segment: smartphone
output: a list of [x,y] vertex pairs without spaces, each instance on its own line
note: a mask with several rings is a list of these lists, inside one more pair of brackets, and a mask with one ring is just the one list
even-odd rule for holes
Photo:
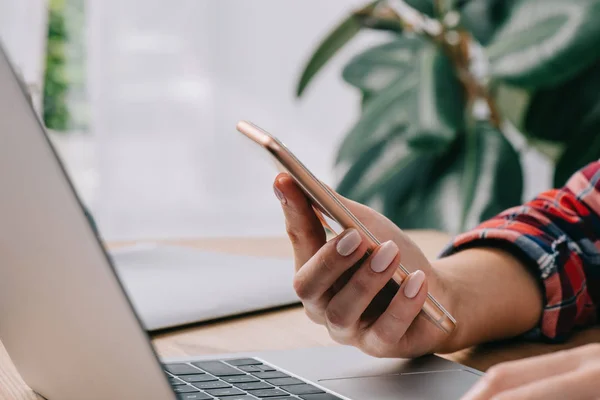
[[[338,198],[335,193],[314,176],[282,142],[261,128],[247,121],[240,121],[237,125],[237,130],[269,152],[278,166],[280,171],[288,173],[297,183],[311,201],[315,210],[324,226],[329,227],[323,214],[330,218],[344,229],[354,228],[363,234],[367,241],[368,247],[367,253],[371,254],[381,243],[344,205]],[[421,311],[426,318],[447,334],[451,333],[456,327],[456,321],[452,316],[429,292],[426,301]],[[398,290],[402,282],[410,272],[400,263],[392,278],[380,294],[389,302]]]

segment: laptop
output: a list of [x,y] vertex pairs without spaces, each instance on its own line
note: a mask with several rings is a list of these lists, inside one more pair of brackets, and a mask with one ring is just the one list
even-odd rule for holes
[[481,372],[434,356],[412,360],[371,358],[352,348],[342,346],[323,348],[238,354],[170,360],[159,360],[108,256],[85,216],[80,202],[3,49],[0,49],[0,338],[25,382],[36,392],[48,400],[252,400],[260,399],[295,400],[457,399],[480,378]]
[[151,331],[166,329],[188,324],[207,321],[299,303],[299,300],[290,283],[293,279],[293,260],[289,258],[276,258],[231,254],[188,247],[153,243],[144,243],[136,245],[113,249],[109,254],[125,290],[146,330]]

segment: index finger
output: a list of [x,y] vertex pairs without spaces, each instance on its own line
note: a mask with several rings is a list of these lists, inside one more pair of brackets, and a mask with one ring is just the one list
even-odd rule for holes
[[295,267],[297,272],[326,242],[326,233],[320,221],[316,215],[309,200],[302,190],[296,183],[291,176],[286,173],[281,173],[275,178],[274,189],[281,202],[286,222],[286,230],[292,244],[295,258]]

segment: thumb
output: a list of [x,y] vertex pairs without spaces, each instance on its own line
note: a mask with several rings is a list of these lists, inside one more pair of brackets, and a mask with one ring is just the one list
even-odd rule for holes
[[402,231],[395,224],[382,214],[367,206],[344,197],[328,187],[331,191],[338,199],[375,237],[381,241],[394,240],[399,244],[398,241],[404,237],[397,234]]
[[332,194],[336,196],[339,201],[361,222],[369,221],[375,219],[379,219],[383,216],[379,213],[371,208],[367,206],[347,198],[343,196],[338,193],[328,185],[324,185],[330,190]]
[[293,247],[295,259],[295,265],[296,271],[310,259],[326,242],[326,236],[325,231],[320,221],[316,215],[309,200],[304,193],[292,178],[287,173],[282,173],[275,178],[274,187],[275,194],[281,202],[286,222],[286,230]]

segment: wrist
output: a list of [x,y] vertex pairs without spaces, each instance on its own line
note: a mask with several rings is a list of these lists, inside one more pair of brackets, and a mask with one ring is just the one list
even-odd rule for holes
[[480,343],[517,336],[526,332],[538,324],[542,310],[542,294],[538,283],[521,262],[506,251],[490,248],[474,248],[465,250],[445,258],[436,260],[431,264],[438,281],[439,299],[457,321],[456,329],[440,346],[439,352],[453,351]]
[[435,349],[435,353],[449,353],[459,350],[468,346],[463,332],[469,330],[469,322],[465,315],[464,306],[466,302],[463,297],[463,291],[458,289],[456,279],[453,279],[452,275],[449,270],[439,263],[438,259],[431,263],[436,282],[435,289],[432,290],[432,294],[452,316],[456,321],[456,325],[454,330],[443,338]]

